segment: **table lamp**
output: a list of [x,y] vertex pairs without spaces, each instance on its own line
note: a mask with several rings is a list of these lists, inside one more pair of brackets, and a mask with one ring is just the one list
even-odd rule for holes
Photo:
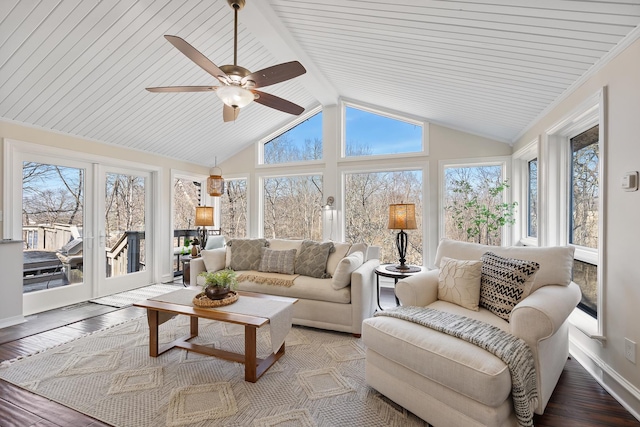
[[405,260],[408,241],[407,234],[404,230],[413,229],[417,228],[415,216],[415,204],[402,204],[393,204],[389,205],[389,216],[388,229],[400,230],[396,236],[396,245],[398,249],[399,257],[399,264],[397,265],[385,267],[388,270],[402,272],[411,272],[412,268],[406,265]]

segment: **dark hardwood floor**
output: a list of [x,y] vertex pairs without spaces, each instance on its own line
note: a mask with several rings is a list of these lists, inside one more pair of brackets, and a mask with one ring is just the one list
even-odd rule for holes
[[[89,333],[111,326],[144,314],[144,310],[134,307],[118,309],[86,303],[47,312],[31,318],[28,326],[18,325],[0,330],[0,357],[1,361],[32,353]],[[537,427],[583,427],[640,426],[640,422],[633,417],[594,380],[576,361],[569,359],[543,416],[535,415],[534,422]],[[0,380],[0,427],[95,427],[108,425],[52,401]],[[383,307],[395,304],[391,289],[383,289],[381,300]]]

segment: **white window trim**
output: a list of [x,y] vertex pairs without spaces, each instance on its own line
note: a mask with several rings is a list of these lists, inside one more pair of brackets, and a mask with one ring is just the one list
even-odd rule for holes
[[[502,172],[503,180],[508,179],[511,188],[513,183],[511,179],[511,156],[500,156],[498,157],[492,157],[440,160],[438,175],[439,181],[438,212],[438,219],[439,223],[438,230],[438,240],[445,236],[445,227],[444,202],[446,187],[446,182],[444,173],[446,168],[465,167],[488,166],[501,166]],[[511,236],[512,232],[510,227],[503,227],[501,240],[505,246],[512,241]],[[505,203],[510,203],[512,199],[511,191],[505,191]]]
[[[408,116],[404,114],[368,104],[357,102],[346,99],[340,99],[341,130],[340,139],[340,155],[339,160],[342,162],[357,162],[366,160],[385,159],[394,159],[413,158],[416,156],[429,156],[429,122],[419,118]],[[346,156],[346,107],[350,107],[367,112],[389,118],[422,127],[422,142],[420,151],[406,153],[384,154],[380,154],[364,156]]]
[[[529,172],[528,165],[531,160],[538,159],[538,190],[540,183],[540,176],[539,169],[540,165],[539,154],[539,138],[538,137],[512,155],[513,159],[512,165],[513,171],[512,200],[518,201],[519,207],[517,218],[518,223],[513,228],[513,243],[529,246],[538,246],[539,237],[532,237],[528,235],[528,210]],[[538,227],[537,234],[540,235],[540,231],[539,227],[541,214],[539,204],[540,200],[538,191],[538,210],[537,214],[538,222]]]
[[[585,100],[570,113],[546,130],[543,140],[543,151],[546,151],[545,164],[555,155],[559,160],[557,176],[551,164],[546,164],[544,174],[549,180],[545,179],[544,196],[539,186],[539,198],[550,201],[550,206],[545,206],[545,212],[549,213],[547,240],[549,245],[568,245],[569,203],[569,173],[571,160],[569,142],[570,138],[594,126],[599,125],[600,156],[599,161],[599,185],[601,190],[606,188],[606,87],[603,88]],[[606,250],[606,236],[603,231],[606,214],[607,191],[600,191],[598,201],[599,205],[598,232],[598,250],[572,244],[576,249],[574,256],[575,259],[597,265],[598,296],[597,301],[598,308],[597,319],[577,313],[580,309],[576,308],[570,319],[575,326],[589,337],[603,342],[607,338],[603,336],[604,328],[605,294],[606,288],[604,281],[606,265],[604,261],[604,254]]]
[[277,129],[261,139],[255,144],[256,148],[256,163],[255,167],[258,169],[263,168],[267,168],[297,165],[324,164],[324,159],[315,160],[270,164],[264,164],[264,145],[269,142],[290,130],[322,111],[322,105],[318,105],[318,106],[301,115],[284,126]]

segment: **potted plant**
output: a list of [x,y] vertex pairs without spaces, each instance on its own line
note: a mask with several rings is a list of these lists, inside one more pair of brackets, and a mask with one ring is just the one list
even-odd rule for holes
[[213,300],[223,299],[228,295],[229,291],[236,289],[238,284],[236,271],[229,269],[225,269],[214,272],[203,272],[198,275],[205,279],[205,284],[202,285],[206,296]]

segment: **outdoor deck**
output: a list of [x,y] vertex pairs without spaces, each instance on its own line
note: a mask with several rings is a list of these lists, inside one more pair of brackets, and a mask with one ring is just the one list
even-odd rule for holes
[[57,257],[55,252],[49,251],[34,250],[32,251],[23,251],[23,293],[52,288],[68,285],[69,283],[64,274],[61,261]]

